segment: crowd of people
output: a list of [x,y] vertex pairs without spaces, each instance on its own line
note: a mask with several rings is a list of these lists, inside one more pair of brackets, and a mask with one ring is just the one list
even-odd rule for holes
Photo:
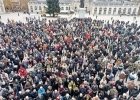
[[27,18],[27,23],[15,22],[8,20],[7,25],[1,22],[0,26],[2,30],[0,37],[0,100],[140,100],[140,83],[139,85],[140,77],[140,34],[139,30],[140,26],[135,23],[124,22],[118,20],[116,21],[112,19],[112,21],[98,20],[92,20],[91,18],[81,19],[74,18],[69,21],[66,19],[60,19],[46,23],[46,19],[40,20]]

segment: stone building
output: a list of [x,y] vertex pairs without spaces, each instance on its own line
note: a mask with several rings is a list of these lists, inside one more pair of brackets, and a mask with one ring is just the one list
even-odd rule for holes
[[[80,0],[59,0],[60,2],[60,9],[61,7],[60,12],[62,13],[66,12],[65,13],[69,12],[73,12],[74,10],[74,12],[78,11],[78,10],[80,7]],[[91,6],[92,0],[84,0],[85,2],[85,8],[88,13],[91,9],[92,5]]]
[[70,0],[59,0],[60,9],[60,13],[66,13],[67,14],[71,12],[72,11],[71,6],[72,8],[72,1]]
[[[140,15],[140,6],[139,2],[136,2],[139,0],[135,1],[137,0],[84,0],[85,2],[85,7],[86,11],[93,15]],[[77,11],[77,8],[78,10],[80,4],[80,0],[71,0],[73,1],[71,7],[72,10]]]
[[0,0],[0,13],[5,13],[5,9],[3,1],[4,0]]
[[3,0],[6,12],[27,12],[28,10],[28,1],[30,0]]
[[92,13],[94,15],[125,15],[129,16],[132,15],[130,16],[135,15],[139,15],[140,6],[139,3],[133,2],[134,1],[122,0],[94,0],[92,4],[93,4]]
[[[86,12],[90,14],[91,15],[125,15],[129,16],[136,15],[140,15],[140,4],[134,0],[84,0],[85,3],[84,6],[86,10]],[[60,13],[64,13],[77,12],[80,7],[80,0],[59,0],[60,8]],[[47,6],[46,0],[30,0],[28,4],[29,12],[37,13],[44,12],[44,8],[45,10]]]
[[[30,0],[28,3],[29,12],[32,13],[45,13],[47,9],[47,4],[46,0]],[[60,13],[70,13],[71,11],[72,4],[71,0],[59,0],[60,9]]]
[[32,13],[45,13],[47,8],[46,0],[30,0],[28,3],[29,12]]

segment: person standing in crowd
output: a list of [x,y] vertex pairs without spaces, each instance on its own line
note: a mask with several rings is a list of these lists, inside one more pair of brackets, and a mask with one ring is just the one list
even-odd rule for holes
[[93,20],[90,18],[80,19],[74,18],[69,21],[66,19],[58,19],[54,21],[49,21],[46,24],[46,19],[40,20],[35,19],[37,18],[26,18],[27,23],[15,22],[8,20],[8,24],[0,23],[0,27],[2,27],[3,32],[0,36],[0,97],[3,100],[117,100],[128,100],[132,98],[135,100],[139,100],[140,91],[140,87],[138,83],[140,78],[140,69],[138,61],[140,60],[140,38],[139,27],[137,23],[133,23],[116,20],[116,21],[112,19],[111,22],[103,20]]

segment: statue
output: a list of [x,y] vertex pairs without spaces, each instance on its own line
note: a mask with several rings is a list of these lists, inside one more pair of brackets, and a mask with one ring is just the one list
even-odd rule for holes
[[84,0],[80,0],[80,8],[84,8]]

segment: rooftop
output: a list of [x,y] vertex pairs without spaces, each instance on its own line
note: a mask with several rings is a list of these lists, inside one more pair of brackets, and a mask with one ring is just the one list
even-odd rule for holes
[[96,5],[137,5],[139,4],[130,0],[93,0],[93,3]]
[[29,3],[46,3],[46,0],[30,0]]
[[62,3],[69,4],[73,2],[73,0],[59,0],[59,3]]

